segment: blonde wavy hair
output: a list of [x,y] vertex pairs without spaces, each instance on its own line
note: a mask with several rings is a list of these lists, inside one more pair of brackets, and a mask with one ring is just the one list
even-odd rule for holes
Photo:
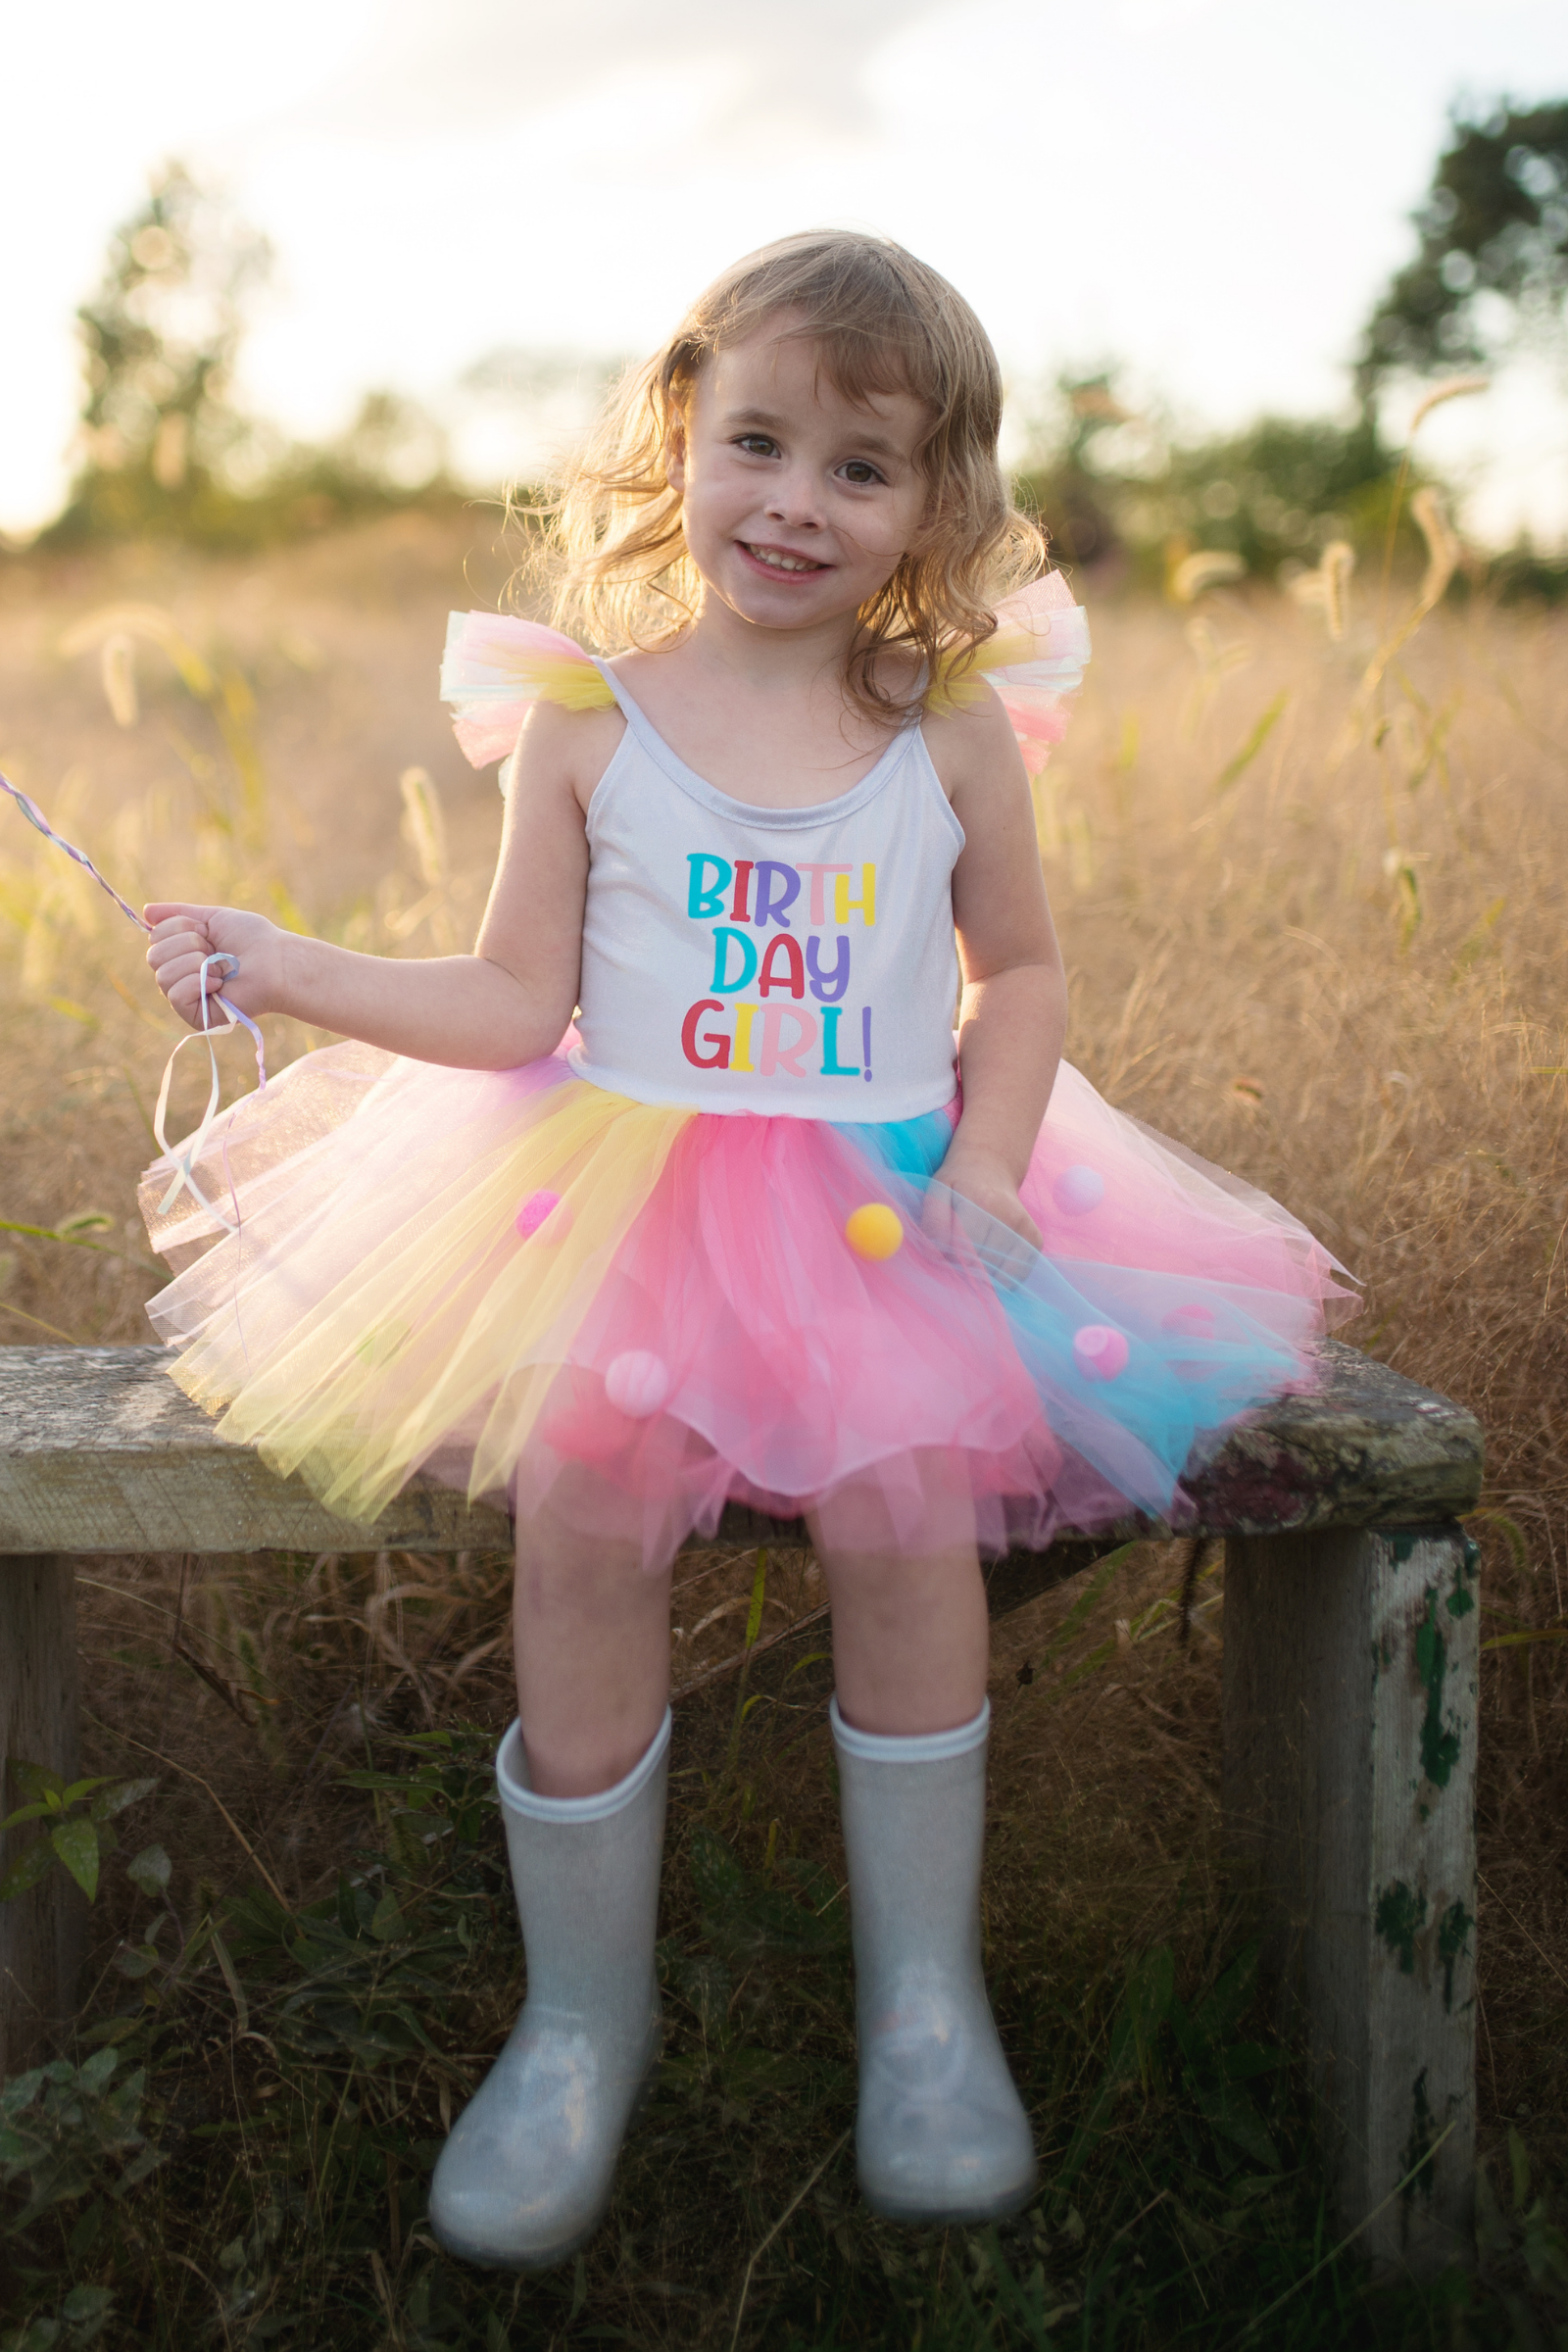
[[[1042,531],[1013,505],[997,458],[1003,387],[995,352],[973,310],[940,274],[891,240],[848,231],[823,231],[782,239],[736,263],[700,295],[662,349],[624,377],[564,487],[540,514],[546,527],[533,569],[553,585],[556,625],[608,651],[668,646],[698,614],[703,587],[683,541],[680,495],[666,480],[665,456],[707,360],[777,318],[816,344],[827,378],[851,402],[905,391],[921,403],[929,422],[915,454],[929,490],[918,537],[877,596],[862,609],[845,683],[854,704],[881,722],[897,726],[935,684],[951,689],[994,628],[998,599],[1044,569],[1047,548]],[[885,683],[888,654],[906,655],[924,666],[922,693],[901,699]]]

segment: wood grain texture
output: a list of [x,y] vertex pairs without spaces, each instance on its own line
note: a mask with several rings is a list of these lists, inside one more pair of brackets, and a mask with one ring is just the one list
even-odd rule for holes
[[[169,1378],[167,1350],[150,1348],[115,1349],[0,1348],[0,1553],[242,1552],[271,1550],[411,1548],[429,1552],[510,1548],[508,1524],[499,1509],[471,1508],[454,1491],[416,1479],[372,1527],[346,1521],[324,1510],[298,1479],[279,1480],[249,1449],[228,1445]],[[1324,1345],[1322,1388],[1310,1396],[1281,1399],[1245,1420],[1186,1482],[1198,1515],[1182,1532],[1221,1535],[1438,1520],[1471,1509],[1479,1497],[1483,1440],[1472,1415],[1341,1344]],[[803,1528],[731,1505],[718,1534],[736,1544],[800,1537]],[[1163,1522],[1130,1518],[1112,1537],[1171,1533]]]
[[[1479,1644],[1475,1548],[1453,1525],[1426,1529],[1235,1539],[1227,1547],[1224,1641],[1224,1795],[1228,1836],[1262,1899],[1268,1971],[1288,2024],[1302,2033],[1312,2061],[1345,2229],[1372,2220],[1361,2242],[1379,2266],[1433,2274],[1464,2244],[1474,2177],[1475,1778]],[[1436,2149],[1409,2189],[1392,2194],[1430,2149]]]
[[[45,1554],[0,1560],[0,1819],[27,1801],[9,1767],[13,1758],[48,1766],[69,1783],[79,1775],[78,1678],[74,1579],[68,1565]],[[0,1904],[0,2082],[48,2056],[55,2030],[74,2013],[85,1933],[86,1905],[79,1891],[61,1869],[53,1868],[39,1886],[17,1899]],[[0,1837],[0,1877],[37,1834],[31,1827]]]

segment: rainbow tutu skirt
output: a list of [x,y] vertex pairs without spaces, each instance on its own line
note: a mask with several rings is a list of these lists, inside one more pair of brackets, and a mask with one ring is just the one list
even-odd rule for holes
[[142,1193],[152,1241],[182,1268],[148,1306],[181,1388],[283,1474],[298,1470],[328,1506],[368,1522],[416,1471],[639,1548],[653,1570],[691,1533],[711,1533],[731,1497],[785,1517],[809,1510],[829,1546],[920,1552],[974,1539],[987,1553],[1111,1526],[1135,1512],[1181,1524],[1184,1477],[1248,1408],[1313,1382],[1312,1343],[1357,1304],[1341,1268],[1285,1209],[1117,1113],[1063,1064],[1021,1195],[1045,1241],[1039,1250],[933,1180],[953,1135],[950,1111],[883,1125],[711,1113],[635,1102],[576,1078],[563,1055],[505,1072],[452,1071],[347,1044],[307,1055],[215,1125],[180,1185],[177,1153],[150,1169]]

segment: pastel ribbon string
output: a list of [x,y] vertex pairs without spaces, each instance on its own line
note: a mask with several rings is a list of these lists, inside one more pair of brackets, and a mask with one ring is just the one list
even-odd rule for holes
[[[232,1223],[204,1197],[192,1174],[210,1133],[220,1102],[220,1080],[214,1040],[238,1026],[248,1032],[254,1044],[260,1093],[265,1094],[268,1084],[264,1041],[257,1023],[220,992],[208,993],[209,973],[217,969],[224,979],[238,973],[239,959],[227,954],[205,956],[199,972],[202,1012],[201,1035],[208,1049],[211,1082],[208,1103],[199,1128],[182,1152],[176,1153],[167,1139],[165,1124],[174,1063],[181,1047],[195,1041],[195,1032],[179,1040],[165,1065],[154,1119],[155,1140],[176,1172],[159,1208],[166,1212],[181,1190],[187,1191],[206,1214],[232,1234],[239,1231],[237,1202]],[[106,879],[87,855],[54,830],[35,803],[0,772],[0,784],[34,829],[87,873],[140,931],[148,933],[151,926]],[[215,1002],[226,1017],[220,1029],[213,1029],[210,1008]]]

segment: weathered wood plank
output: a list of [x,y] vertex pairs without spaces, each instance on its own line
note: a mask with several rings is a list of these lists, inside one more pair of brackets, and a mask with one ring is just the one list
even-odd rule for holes
[[[0,1348],[0,1552],[123,1553],[132,1549],[212,1553],[280,1549],[506,1549],[510,1537],[501,1512],[466,1506],[451,1490],[416,1480],[371,1528],[343,1520],[322,1509],[298,1479],[278,1480],[249,1450],[227,1445],[168,1377],[166,1350],[150,1348],[115,1349]],[[1480,1491],[1482,1436],[1472,1415],[1348,1348],[1331,1342],[1323,1348],[1324,1386],[1313,1396],[1281,1399],[1235,1429],[1213,1458],[1189,1478],[1200,1533],[1215,1535],[1438,1520],[1473,1508]],[[736,1543],[800,1531],[732,1505],[720,1534]],[[1162,1523],[1133,1519],[1116,1535],[1168,1534]]]
[[1228,1836],[1263,1899],[1268,1969],[1288,2023],[1302,2030],[1314,2072],[1346,2229],[1367,2223],[1362,2247],[1381,2267],[1435,2272],[1462,2245],[1474,2181],[1475,1777],[1479,1646],[1475,1548],[1453,1526],[1234,1540],[1228,1546],[1224,1637],[1224,1793]]
[[[13,1758],[44,1765],[69,1782],[79,1776],[77,1651],[74,1578],[68,1565],[45,1554],[0,1560],[0,1818],[28,1801],[8,1766]],[[0,2082],[46,2056],[53,2032],[73,2014],[85,1935],[86,1902],[63,1871],[54,1868],[40,1885],[19,1898],[0,1904]],[[0,1837],[0,1878],[37,1832],[26,1829]]]
[[0,1554],[47,1550],[74,1554],[182,1551],[211,1554],[274,1550],[361,1550],[394,1547],[435,1552],[510,1548],[510,1531],[503,1511],[470,1508],[455,1491],[425,1481],[413,1484],[371,1529],[325,1510],[299,1478],[279,1479],[248,1448],[229,1445],[168,1376],[169,1351],[144,1348],[0,1349]]

